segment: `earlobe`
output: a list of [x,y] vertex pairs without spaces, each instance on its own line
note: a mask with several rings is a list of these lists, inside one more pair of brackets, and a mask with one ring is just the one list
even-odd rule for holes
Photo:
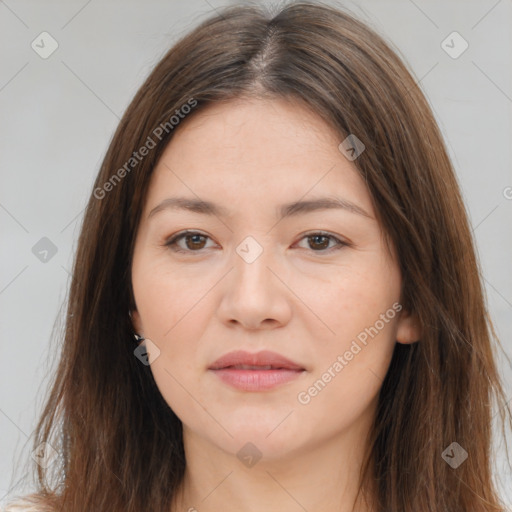
[[412,314],[405,310],[403,310],[400,315],[398,322],[397,332],[396,339],[398,343],[407,344],[411,344],[416,342],[420,340],[422,335],[421,330],[419,319],[415,313]]

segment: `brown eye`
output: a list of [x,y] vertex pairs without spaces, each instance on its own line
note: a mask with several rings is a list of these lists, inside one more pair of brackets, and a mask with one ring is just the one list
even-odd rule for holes
[[[201,233],[192,231],[179,233],[170,238],[164,245],[176,252],[187,253],[200,252],[207,247],[207,241],[211,238]],[[344,242],[335,236],[328,233],[317,232],[305,236],[300,240],[308,240],[306,248],[316,252],[326,253],[349,245],[349,243]]]
[[345,246],[349,246],[349,243],[341,240],[335,236],[328,233],[320,232],[316,232],[304,236],[302,240],[307,240],[307,245],[306,249],[310,249],[314,252],[327,253],[331,252],[331,250],[336,250],[341,248]]
[[[198,252],[205,248],[206,242],[210,237],[197,232],[182,232],[175,235],[168,240],[165,244],[165,246],[170,247],[172,251],[181,252]],[[184,245],[179,242],[185,241]]]

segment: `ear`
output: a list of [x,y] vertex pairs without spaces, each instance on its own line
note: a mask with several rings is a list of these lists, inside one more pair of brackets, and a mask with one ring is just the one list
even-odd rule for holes
[[406,310],[402,310],[398,321],[396,339],[398,343],[407,344],[411,344],[420,340],[422,334],[419,320],[416,314],[412,314]]
[[130,316],[132,321],[132,325],[135,333],[143,336],[143,328],[142,323],[139,312],[137,310],[133,310],[131,311],[130,312]]

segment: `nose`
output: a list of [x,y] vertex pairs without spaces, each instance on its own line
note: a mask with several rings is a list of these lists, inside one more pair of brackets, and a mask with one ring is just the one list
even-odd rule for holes
[[292,308],[291,299],[293,295],[286,285],[286,277],[278,265],[276,260],[272,258],[269,250],[264,250],[253,262],[234,251],[231,261],[233,268],[223,281],[222,298],[217,313],[223,323],[240,325],[249,330],[271,329],[284,326],[288,323],[291,317]]

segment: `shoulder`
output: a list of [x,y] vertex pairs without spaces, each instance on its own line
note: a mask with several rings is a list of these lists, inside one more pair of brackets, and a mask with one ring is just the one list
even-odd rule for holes
[[48,507],[45,503],[44,499],[36,494],[33,494],[21,497],[10,502],[3,506],[0,506],[0,512],[52,512],[52,509]]

